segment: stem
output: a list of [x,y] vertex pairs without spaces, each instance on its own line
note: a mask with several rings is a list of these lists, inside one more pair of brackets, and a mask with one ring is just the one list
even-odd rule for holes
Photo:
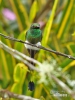
[[[21,61],[26,64],[29,68],[29,69],[36,70],[38,72],[39,72],[38,69],[39,68],[34,67],[31,63],[27,62],[30,61],[36,63],[36,64],[41,65],[41,63],[23,54],[19,52],[18,51],[11,48],[6,45],[0,41],[0,47],[2,48],[13,56],[17,59]],[[26,61],[27,59],[28,61]],[[26,60],[25,61],[25,59],[26,59]]]
[[0,97],[4,98],[5,99],[13,98],[21,100],[41,100],[39,99],[33,98],[29,96],[21,95],[16,94],[8,91],[6,90],[0,90]]
[[3,35],[5,34],[0,33],[0,35],[7,39],[18,42],[30,45],[34,47],[36,47],[42,49],[46,51],[51,52],[57,55],[63,56],[68,58],[71,59],[75,60],[75,57],[74,57],[70,55],[65,54],[57,51],[55,51],[51,49],[46,48],[40,45],[37,45],[25,42],[21,40],[16,39],[9,36]]

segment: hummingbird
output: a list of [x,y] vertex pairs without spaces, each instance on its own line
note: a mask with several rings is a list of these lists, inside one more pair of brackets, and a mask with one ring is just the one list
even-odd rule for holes
[[[26,33],[26,37],[25,35],[26,41],[25,42],[37,45],[41,45],[42,35],[42,31],[40,29],[40,25],[37,23],[33,23],[30,27],[30,28]],[[30,45],[25,44],[25,46],[28,50],[31,57],[31,58],[35,58],[34,57],[36,53],[39,49],[40,48],[34,47]],[[28,85],[28,90],[33,91],[35,87],[34,84],[34,82],[30,81]],[[34,64],[34,63],[31,62],[31,64],[35,65]]]
[[[40,28],[40,24],[37,23],[33,23],[30,27],[30,28],[26,33],[26,37],[25,35],[26,41],[25,42],[37,45],[41,45],[42,36],[42,32]],[[40,48],[34,47],[30,45],[25,44],[25,46],[28,50],[31,57],[31,58],[35,58],[34,57],[36,53],[39,49]]]

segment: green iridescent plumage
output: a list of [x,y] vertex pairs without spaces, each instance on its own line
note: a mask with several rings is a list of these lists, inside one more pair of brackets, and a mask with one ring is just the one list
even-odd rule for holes
[[[41,45],[42,33],[40,29],[40,25],[36,23],[33,23],[30,28],[26,33],[26,41],[25,42],[31,43],[37,45]],[[39,48],[34,47],[30,45],[25,44],[25,46],[28,50],[30,54],[30,55],[33,59],[35,54],[39,49]]]
[[39,24],[35,23],[34,24],[33,23],[28,31],[27,30],[26,36],[26,40],[33,44],[36,44],[37,42],[41,42],[42,36],[42,32],[41,32]]

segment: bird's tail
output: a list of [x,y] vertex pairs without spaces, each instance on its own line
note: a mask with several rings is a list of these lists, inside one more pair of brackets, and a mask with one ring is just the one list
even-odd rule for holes
[[[34,59],[34,57],[36,53],[36,51],[34,50],[28,49],[28,51],[30,55],[30,57]],[[32,62],[31,63],[32,65],[36,65]]]

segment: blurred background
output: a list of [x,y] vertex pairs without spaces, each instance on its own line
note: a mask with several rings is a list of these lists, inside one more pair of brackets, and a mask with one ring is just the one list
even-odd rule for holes
[[[0,0],[0,33],[25,41],[25,36],[26,32],[29,28],[32,23],[39,23],[43,35],[41,43],[42,43],[42,46],[70,55],[75,56],[75,0]],[[73,95],[65,89],[66,88],[61,86],[60,81],[64,84],[73,92],[75,91],[75,60],[73,60],[45,51],[41,50],[36,54],[35,59],[39,61],[43,65],[39,68],[43,68],[41,73],[37,73],[36,71],[29,72],[27,66],[20,61],[16,59],[8,53],[2,49],[0,47],[0,88],[2,89],[6,89],[15,93],[31,96],[35,98],[42,98],[42,100],[68,100],[73,100],[75,94]],[[23,44],[5,39],[2,37],[0,37],[1,41],[10,47],[19,51],[29,56],[29,55],[26,49]],[[33,81],[35,83],[35,87],[34,91],[29,91],[28,89],[28,85],[29,81]],[[59,79],[57,81],[53,78],[51,76],[52,73],[56,79]],[[59,95],[53,95],[57,93],[59,93]]]

